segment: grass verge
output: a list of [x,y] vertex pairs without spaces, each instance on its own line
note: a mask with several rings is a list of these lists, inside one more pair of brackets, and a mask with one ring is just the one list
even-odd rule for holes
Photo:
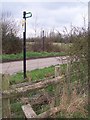
[[[39,81],[41,79],[47,78],[53,76],[54,76],[54,66],[50,66],[52,67],[47,67],[42,69],[38,69],[30,71],[27,71],[27,80],[29,78],[30,81],[37,81],[35,80]],[[10,81],[11,86],[12,84],[16,84],[26,82],[23,78],[23,73],[19,72],[21,73],[14,74],[16,75],[11,75],[9,79]]]
[[[26,58],[29,59],[34,59],[38,58],[51,57],[60,56],[64,56],[67,55],[63,52],[49,52],[51,53],[47,52],[27,52],[26,54]],[[17,54],[6,54],[0,55],[0,61],[2,58],[2,62],[8,62],[13,61],[22,60],[23,58],[23,53],[19,53]]]

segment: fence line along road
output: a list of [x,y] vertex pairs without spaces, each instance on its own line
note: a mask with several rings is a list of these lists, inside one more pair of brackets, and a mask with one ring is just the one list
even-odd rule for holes
[[[26,65],[27,63],[27,71],[33,70],[41,68],[48,67],[54,65],[60,64],[67,63],[66,57],[67,58],[66,56],[62,56],[60,57],[56,57],[42,58],[37,59],[27,60]],[[21,72],[23,69],[23,61],[15,61],[15,62],[1,63],[0,64],[0,68],[2,67],[2,69],[0,69],[0,74],[1,73],[6,74],[14,74],[18,72]],[[63,63],[62,61],[63,58]]]
[[29,81],[28,84],[28,85],[23,86],[19,88],[15,86],[16,87],[11,87],[11,89],[7,90],[6,89],[3,93],[2,91],[3,98],[12,98],[17,97],[15,98],[19,97],[18,98],[22,96],[27,95],[26,93],[31,92],[37,90],[41,90],[39,89],[45,88],[49,85],[53,85],[54,83],[54,85],[60,83],[64,81],[62,81],[64,77],[63,75],[52,79],[46,79],[46,80],[34,83],[31,84],[31,81],[29,85]]
[[[27,93],[31,91],[39,90],[45,88],[49,85],[55,84],[53,85],[63,82],[63,80],[64,76],[62,75],[63,76],[58,76],[52,79],[47,79],[43,81],[42,80],[38,82],[38,81],[35,83],[27,82],[27,85],[23,83],[23,85],[22,87],[20,83],[20,85],[21,87],[16,86],[18,87],[15,86],[17,85],[13,86],[15,85],[11,86],[10,84],[8,79],[8,81],[5,79],[3,79],[2,84],[3,92],[2,90],[3,105],[3,112],[2,117],[5,118],[11,118],[11,112],[10,103],[10,99],[14,97],[18,97],[21,98],[21,104],[24,100],[24,102],[22,108],[23,111],[26,118],[37,118],[35,117],[41,118],[46,117],[44,116],[49,117],[45,114],[49,111],[47,111],[41,114],[39,115],[41,116],[37,116],[37,115],[29,103],[27,104],[25,101],[26,101],[25,98],[23,99],[24,96],[27,96]],[[60,110],[61,109],[54,108],[53,107],[54,113],[59,112],[56,110]],[[50,114],[54,114],[52,113],[52,109],[48,110],[50,111]],[[58,68],[57,71],[54,72],[59,72]]]

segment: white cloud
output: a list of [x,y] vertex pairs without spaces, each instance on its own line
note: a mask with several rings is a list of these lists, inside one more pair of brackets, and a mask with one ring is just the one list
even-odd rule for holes
[[[64,0],[61,4],[60,2],[61,2],[60,0],[57,4],[56,2],[54,3],[47,2],[47,3],[40,2],[34,3],[34,0],[32,3],[26,1],[26,3],[20,3],[20,1],[15,3],[11,2],[12,3],[4,3],[4,7],[2,8],[7,11],[10,10],[13,14],[15,18],[15,20],[18,20],[18,22],[22,19],[22,15],[24,10],[29,11],[31,11],[33,15],[31,18],[27,19],[27,36],[32,36],[36,33],[34,33],[35,21],[36,15],[37,17],[37,27],[36,25],[37,29],[37,34],[40,34],[41,29],[45,29],[46,31],[46,28],[49,32],[49,30],[55,28],[59,30],[63,30],[64,25],[65,26],[69,29],[70,27],[71,22],[73,25],[82,26],[83,24],[83,15],[87,16],[88,12],[87,10],[87,6],[86,2],[85,5],[78,2],[77,3],[71,2],[73,3],[66,4],[68,3],[67,0],[64,4]],[[3,0],[3,2],[6,1],[4,0]],[[74,0],[76,1],[78,0]],[[22,34],[22,31],[21,32]]]

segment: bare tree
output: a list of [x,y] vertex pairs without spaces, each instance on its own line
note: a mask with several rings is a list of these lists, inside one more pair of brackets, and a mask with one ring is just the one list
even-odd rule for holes
[[2,13],[2,16],[0,21],[1,21],[2,35],[2,53],[10,53],[8,54],[13,53],[21,52],[22,47],[21,42],[19,38],[18,36],[17,38],[18,28],[15,21],[12,16],[11,13],[5,12],[7,13],[3,12],[5,13]]

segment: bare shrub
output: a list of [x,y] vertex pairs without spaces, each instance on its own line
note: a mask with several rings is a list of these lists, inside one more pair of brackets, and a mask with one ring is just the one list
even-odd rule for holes
[[2,53],[8,54],[17,53],[21,52],[22,50],[22,43],[19,37],[17,37],[18,29],[18,27],[16,25],[15,20],[13,20],[11,14],[7,13],[2,13],[1,23],[2,33]]
[[[56,45],[53,44],[53,42],[51,38],[46,37],[44,38],[44,44],[43,44],[43,39],[42,38],[34,38],[34,43],[31,45],[31,49],[32,51],[35,51],[35,52],[46,51],[46,52],[61,52],[62,50],[61,49],[60,46]],[[29,48],[29,47],[28,47]],[[28,50],[29,50],[29,49]]]
[[[61,91],[60,97],[61,99],[60,104],[61,104],[60,108],[62,109],[60,114],[58,114],[62,117],[71,118],[87,118],[88,116],[88,30],[87,30],[83,28],[77,28],[73,27],[72,29],[72,33],[69,33],[68,35],[68,39],[70,38],[71,42],[72,40],[72,44],[69,48],[67,52],[67,54],[70,56],[67,59],[67,67],[68,67],[66,71],[65,76],[66,76],[63,85],[63,89]],[[60,58],[59,60],[61,60]]]

